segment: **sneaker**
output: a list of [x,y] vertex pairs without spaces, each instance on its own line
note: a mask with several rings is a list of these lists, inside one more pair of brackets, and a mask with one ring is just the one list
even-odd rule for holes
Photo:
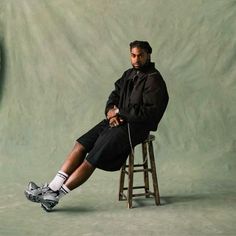
[[52,208],[56,206],[58,204],[59,200],[60,191],[58,190],[59,191],[54,191],[50,189],[49,190],[45,192],[40,200],[42,208],[46,211],[48,212],[52,210]]
[[41,202],[41,197],[42,199],[43,194],[50,190],[50,187],[49,189],[48,184],[46,184],[40,187],[36,184],[33,182],[29,182],[27,189],[24,192],[27,199],[33,202],[37,202],[37,203]]

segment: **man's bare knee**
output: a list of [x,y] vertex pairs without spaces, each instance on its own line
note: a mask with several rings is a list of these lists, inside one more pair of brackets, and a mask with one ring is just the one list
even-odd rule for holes
[[88,161],[86,160],[84,160],[84,165],[89,168],[91,169],[95,169],[95,166]]
[[76,141],[75,145],[74,146],[73,151],[80,153],[84,153],[85,151],[85,147],[80,143]]

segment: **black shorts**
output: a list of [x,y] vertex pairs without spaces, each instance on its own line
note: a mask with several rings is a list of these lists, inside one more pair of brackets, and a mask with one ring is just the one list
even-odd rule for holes
[[[127,124],[123,124],[119,126],[111,128],[107,120],[103,120],[90,130],[82,136],[76,141],[83,145],[87,153],[86,160],[94,166],[101,169],[109,171],[114,171],[119,170],[126,160],[131,150],[128,132]],[[139,131],[135,130],[133,126],[131,126],[131,135],[132,145],[134,146],[141,142],[148,136],[148,132]]]

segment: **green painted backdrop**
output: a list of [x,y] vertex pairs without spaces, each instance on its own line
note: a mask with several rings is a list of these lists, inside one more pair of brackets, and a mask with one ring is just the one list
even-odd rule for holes
[[[0,38],[1,56],[0,89],[0,161],[1,197],[4,210],[4,201],[9,199],[5,185],[22,190],[31,178],[42,182],[52,177],[73,145],[75,139],[104,118],[104,106],[114,83],[130,65],[129,58],[129,42],[136,39],[148,40],[153,48],[152,58],[167,83],[170,99],[168,108],[156,134],[155,151],[157,159],[160,188],[163,194],[193,193],[221,191],[231,191],[235,188],[236,168],[236,107],[236,1],[230,0],[142,0],[136,1],[116,0],[51,0],[47,1],[25,0],[0,0]],[[12,189],[10,195],[17,197]],[[98,172],[98,176],[104,173]]]

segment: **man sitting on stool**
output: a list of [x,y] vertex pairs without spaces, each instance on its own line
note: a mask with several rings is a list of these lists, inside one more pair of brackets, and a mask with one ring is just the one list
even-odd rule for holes
[[25,191],[26,198],[34,202],[39,202],[45,211],[50,211],[59,201],[59,199],[82,184],[89,178],[96,168],[99,168],[108,171],[114,171],[119,170],[126,160],[132,148],[146,139],[150,131],[156,131],[159,123],[166,109],[169,99],[166,85],[161,75],[151,60],[152,49],[148,42],[144,41],[135,41],[130,43],[130,55],[132,67],[124,72],[121,78],[115,82],[115,88],[111,93],[106,104],[105,111],[106,118],[82,136],[77,139],[74,147],[66,159],[64,163],[54,178],[50,183],[40,187],[31,181]]

